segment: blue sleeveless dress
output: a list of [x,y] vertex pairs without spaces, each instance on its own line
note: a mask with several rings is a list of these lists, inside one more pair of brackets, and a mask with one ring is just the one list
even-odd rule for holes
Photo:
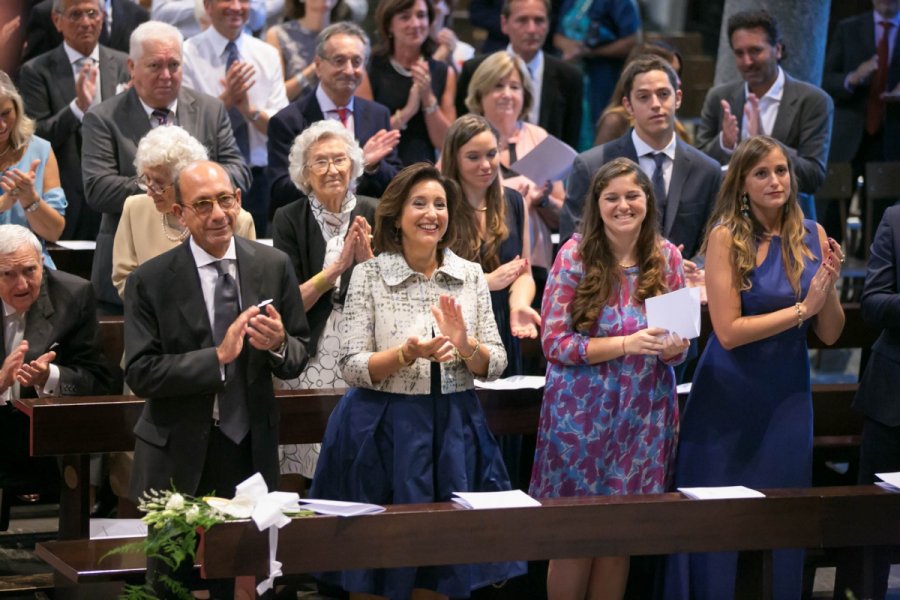
[[[682,419],[675,473],[675,487],[689,487],[742,485],[757,489],[770,488],[808,487],[811,483],[813,422],[809,361],[806,339],[811,320],[806,320],[801,328],[794,327],[774,336],[729,350],[724,349],[713,333],[698,363],[691,391]],[[737,563],[737,552],[671,555],[666,568],[666,599],[723,600],[733,598]],[[772,237],[768,253],[762,264],[750,274],[751,289],[741,292],[741,311],[744,316],[768,313],[794,305],[797,300],[783,267],[780,237]],[[795,600],[801,597],[803,550],[788,549],[773,552],[774,599]],[[806,296],[811,279],[822,263],[821,249],[815,221],[803,220],[806,231],[804,241],[816,259],[806,261],[802,274],[800,300]]]

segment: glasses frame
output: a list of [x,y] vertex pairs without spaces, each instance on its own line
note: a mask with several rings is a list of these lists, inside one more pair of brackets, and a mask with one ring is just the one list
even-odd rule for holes
[[[350,57],[342,55],[334,55],[330,56],[321,56],[322,59],[326,61],[334,67],[338,69],[343,69],[346,65],[349,62],[354,69],[359,69],[364,67],[366,63],[366,58],[364,57],[354,56]],[[354,61],[358,60],[358,64]]]
[[170,189],[174,187],[174,182],[168,184],[168,185],[160,187],[154,182],[150,180],[146,175],[142,175],[138,179],[137,185],[142,191],[159,195],[162,195]]
[[[352,164],[352,159],[347,155],[345,154],[330,158],[323,158],[313,162],[307,162],[306,167],[314,174],[320,176],[326,174],[333,165],[338,172],[348,169]],[[338,166],[337,161],[342,160],[346,161],[346,165],[342,166]],[[314,166],[317,164],[322,165],[320,164],[325,163],[324,168]]]
[[237,194],[235,190],[234,192],[221,194],[213,198],[201,198],[196,201],[189,204],[181,201],[181,205],[194,211],[197,216],[202,217],[207,217],[212,213],[214,204],[217,204],[224,211],[232,210],[237,204]]

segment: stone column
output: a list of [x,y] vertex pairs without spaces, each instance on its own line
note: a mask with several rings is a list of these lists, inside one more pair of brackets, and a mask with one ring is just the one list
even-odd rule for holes
[[757,0],[726,0],[721,28],[715,78],[715,85],[739,79],[740,76],[736,69],[727,34],[727,21],[732,14],[746,10],[765,8],[775,17],[779,25],[786,54],[781,63],[783,68],[794,77],[817,85],[821,83],[827,37],[831,0],[773,0],[769,2]]

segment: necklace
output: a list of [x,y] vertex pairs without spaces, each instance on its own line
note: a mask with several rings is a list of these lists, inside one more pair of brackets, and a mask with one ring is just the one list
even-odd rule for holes
[[479,212],[486,212],[488,209],[486,205],[483,207],[476,207],[473,209]]
[[[173,227],[168,224],[167,213],[162,213],[161,217],[163,233],[167,240],[175,242],[183,241],[187,236],[189,230]],[[172,237],[169,232],[170,230],[176,232],[175,237]]]
[[407,69],[392,57],[389,57],[389,61],[394,70],[399,74],[405,77],[410,78],[413,76],[411,70]]

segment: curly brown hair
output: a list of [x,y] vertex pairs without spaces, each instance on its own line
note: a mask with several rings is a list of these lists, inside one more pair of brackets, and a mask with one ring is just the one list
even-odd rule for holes
[[[479,262],[486,273],[494,270],[500,266],[499,250],[500,244],[510,236],[506,221],[506,209],[499,174],[485,193],[486,208],[485,219],[485,230],[482,234],[479,230],[475,211],[468,201],[463,198],[458,209],[456,242],[451,247],[455,253],[467,260]],[[499,136],[496,130],[484,117],[469,113],[457,119],[451,126],[446,135],[441,157],[441,169],[444,175],[461,186],[461,178],[459,164],[459,153],[462,147],[477,135],[488,131],[499,141]]]
[[661,250],[662,239],[659,232],[656,204],[652,183],[636,163],[626,158],[616,158],[602,166],[594,176],[585,205],[580,231],[581,239],[578,244],[578,249],[584,269],[584,273],[576,288],[572,306],[572,321],[577,331],[590,331],[605,304],[610,303],[622,284],[624,272],[611,248],[599,207],[599,198],[613,179],[631,176],[646,196],[646,213],[640,228],[636,245],[639,274],[633,301],[639,304],[648,298],[669,291],[663,279],[665,262]]

